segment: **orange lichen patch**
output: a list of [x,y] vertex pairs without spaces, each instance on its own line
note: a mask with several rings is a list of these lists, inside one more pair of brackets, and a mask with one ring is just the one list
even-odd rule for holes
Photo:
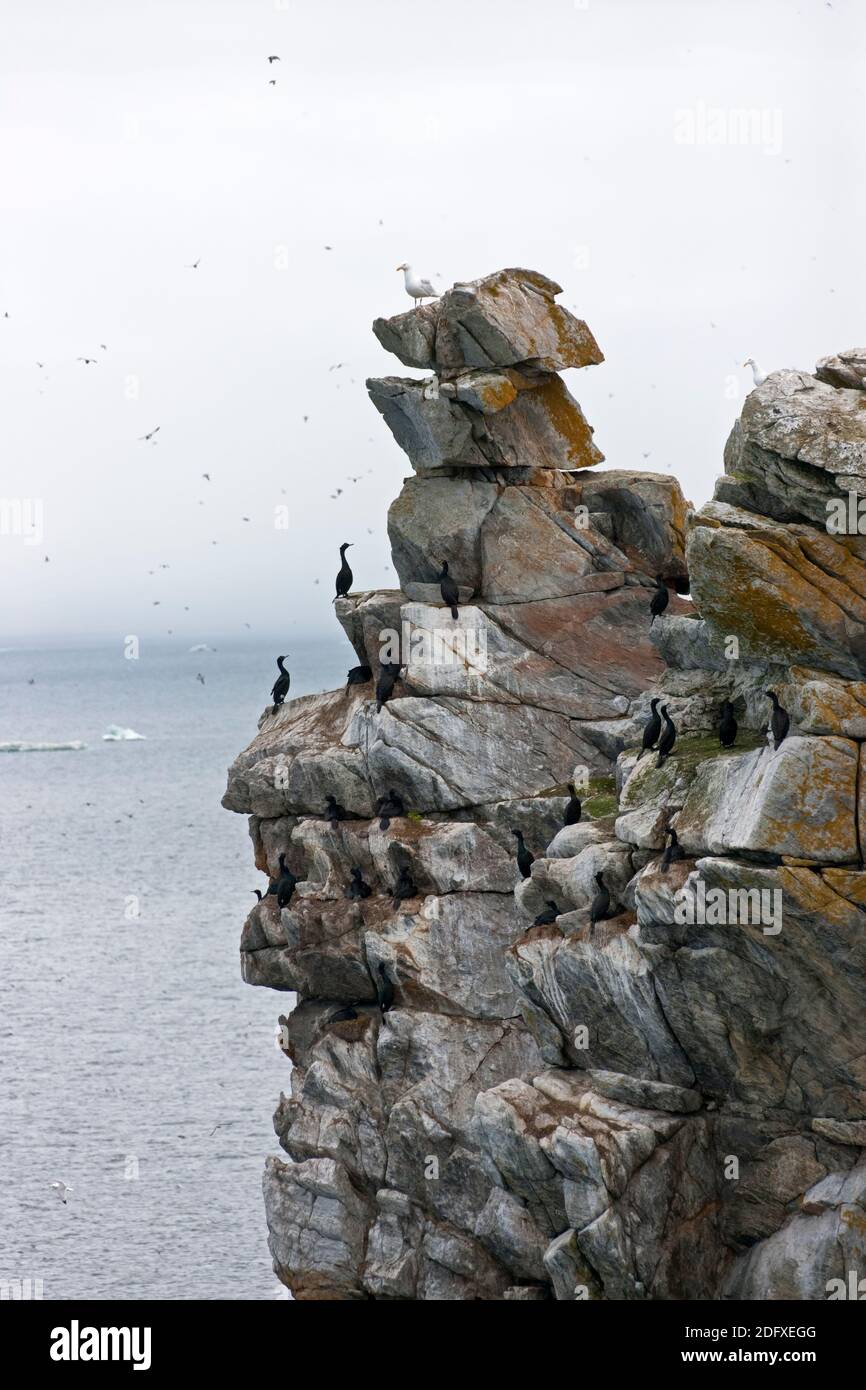
[[837,896],[842,897],[859,907],[866,907],[866,872],[841,869],[826,869],[821,872],[821,877]]
[[690,536],[688,559],[693,593],[703,616],[708,617],[724,632],[735,634],[753,647],[762,648],[765,656],[782,657],[795,653],[805,660],[822,648],[800,618],[800,612],[809,615],[810,627],[832,631],[839,626],[842,614],[792,567],[769,549],[741,531],[702,528]]
[[[851,926],[852,905],[847,895],[838,893],[831,885],[831,875],[842,874],[842,870],[826,870],[819,872],[803,868],[782,867],[779,871],[779,881],[784,894],[794,902],[805,914],[823,919],[841,928],[847,928]],[[859,912],[859,907],[852,910]]]
[[604,456],[593,443],[593,430],[586,420],[578,403],[572,398],[560,377],[552,376],[549,380],[540,385],[528,400],[543,410],[556,431],[566,444],[566,452],[570,466],[574,468],[590,467],[603,460]]
[[497,378],[492,378],[482,386],[476,388],[479,399],[482,400],[487,410],[493,412],[503,409],[515,399],[518,393],[514,385],[505,375]]

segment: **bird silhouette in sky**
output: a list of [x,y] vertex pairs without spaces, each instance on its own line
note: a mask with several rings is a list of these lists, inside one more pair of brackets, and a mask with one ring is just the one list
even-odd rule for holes
[[75,359],[87,365],[94,364],[97,362],[97,359],[93,359],[86,357],[79,357]]
[[148,441],[152,440],[156,433],[158,433],[161,427],[159,425],[151,431],[138,438],[142,441]]
[[198,258],[194,263],[188,264],[184,267],[186,268],[197,269],[201,262],[201,258]]
[[276,62],[281,61],[280,55],[268,55],[268,59],[269,64]]

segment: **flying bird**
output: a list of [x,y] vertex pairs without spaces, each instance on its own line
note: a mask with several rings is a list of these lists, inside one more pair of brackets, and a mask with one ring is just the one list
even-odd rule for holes
[[203,479],[204,479],[210,482],[211,478],[209,473],[206,472],[201,475]]
[[204,686],[206,682],[205,683],[205,678],[202,673],[197,673],[196,679]]
[[160,429],[162,427],[158,425],[158,426],[143,436],[138,438],[142,441],[150,441]]
[[268,55],[267,61],[270,64],[281,61],[280,55]]
[[194,263],[188,264],[184,267],[186,268],[197,269],[201,262],[201,258],[198,258]]
[[87,365],[96,364],[97,359],[93,359],[86,357],[81,357],[81,356],[75,359]]
[[406,292],[413,300],[415,305],[425,298],[438,298],[437,292],[428,279],[423,278],[415,273],[410,265],[402,262],[396,269],[404,273],[404,284]]
[[67,1196],[74,1190],[71,1186],[62,1181],[57,1181],[50,1184],[51,1190],[55,1191],[64,1205],[67,1204]]

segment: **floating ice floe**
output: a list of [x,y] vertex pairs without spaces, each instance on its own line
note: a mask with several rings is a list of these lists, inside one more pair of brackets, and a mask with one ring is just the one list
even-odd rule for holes
[[87,745],[82,741],[75,740],[64,742],[12,741],[0,742],[0,752],[47,752],[71,750],[77,751],[85,749]]
[[146,736],[139,734],[135,730],[112,724],[108,728],[102,737],[104,741],[116,741],[139,740],[145,739]]

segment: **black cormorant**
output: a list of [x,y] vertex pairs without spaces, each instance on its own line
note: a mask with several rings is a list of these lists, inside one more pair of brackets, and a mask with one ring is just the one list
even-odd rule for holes
[[770,726],[774,740],[774,746],[777,751],[788,733],[790,725],[789,713],[780,705],[778,697],[774,691],[765,691],[766,696],[772,701],[773,709],[770,722]]
[[350,1021],[358,1018],[358,1013],[354,1006],[350,1004],[335,1011],[326,1019],[325,1026],[341,1021]]
[[670,843],[665,847],[660,866],[660,872],[666,873],[671,863],[685,858],[685,851],[679,843],[676,832],[673,828],[669,828],[666,832],[666,838],[670,836]]
[[351,869],[351,881],[345,891],[344,895],[347,899],[354,900],[365,899],[371,896],[372,890],[364,881],[362,875],[362,871],[360,867],[356,866]]
[[534,861],[534,855],[530,852],[525,843],[522,831],[518,829],[513,829],[511,833],[514,835],[518,842],[517,847],[517,862],[522,878],[527,880],[531,875],[531,866]]
[[250,890],[255,893],[258,902],[261,902],[263,899],[263,895],[260,889]]
[[324,815],[324,819],[329,822],[336,822],[349,819],[349,813],[336,800],[335,795],[329,794],[326,797],[326,807]]
[[669,603],[669,592],[660,574],[656,579],[657,588],[652,598],[650,607],[651,617],[651,627],[656,617],[662,616]]
[[395,910],[402,900],[417,896],[417,889],[405,864],[400,869],[393,893],[393,901]]
[[590,911],[590,921],[591,925],[606,918],[609,911],[611,899],[610,893],[604,882],[603,874],[600,870],[594,876],[598,889],[592,900]]
[[732,703],[727,700],[722,703],[719,731],[719,741],[722,747],[731,747],[735,742],[738,730],[738,725],[734,715]]
[[283,663],[286,659],[286,655],[282,655],[277,658],[277,664],[281,674],[278,677],[272,689],[272,693],[274,707],[282,706],[290,688],[290,673],[284,669]]
[[345,552],[353,543],[343,543],[340,547],[341,567],[336,577],[336,593],[334,603],[338,597],[345,597],[350,591],[353,581],[353,573],[346,559]]
[[276,893],[278,905],[281,910],[290,903],[298,879],[285,864],[285,854],[281,853],[279,857],[280,874],[276,886]]
[[546,900],[547,906],[547,910],[539,914],[534,921],[533,926],[541,926],[553,924],[561,913],[555,901],[551,900]]
[[390,823],[390,818],[394,816],[404,816],[405,808],[402,798],[394,790],[390,790],[378,798],[374,812],[380,816],[380,830],[388,830]]
[[660,710],[665,723],[665,727],[658,741],[658,752],[657,767],[661,767],[673,749],[677,735],[677,731],[667,711],[667,706],[663,705]]
[[394,985],[388,974],[386,966],[383,962],[379,962],[378,967],[379,982],[377,984],[377,990],[380,1009],[383,1015],[390,1010],[393,1004],[395,995]]
[[359,665],[350,669],[347,674],[347,687],[354,685],[367,683],[372,680],[372,671],[370,665]]
[[381,711],[383,705],[387,702],[391,695],[402,668],[400,663],[387,662],[381,665],[380,672],[376,687],[377,713]]
[[651,713],[648,721],[644,727],[641,752],[638,761],[646,751],[652,751],[657,743],[661,730],[661,717],[657,710],[660,703],[660,698],[653,698],[650,702]]
[[440,582],[440,590],[444,604],[450,608],[452,619],[457,620],[459,616],[458,610],[459,594],[458,586],[448,572],[448,562],[443,560],[441,571],[438,577]]
[[581,801],[577,794],[574,784],[569,783],[568,787],[570,794],[570,798],[565,809],[564,820],[564,825],[569,826],[580,822],[582,813],[582,806]]

